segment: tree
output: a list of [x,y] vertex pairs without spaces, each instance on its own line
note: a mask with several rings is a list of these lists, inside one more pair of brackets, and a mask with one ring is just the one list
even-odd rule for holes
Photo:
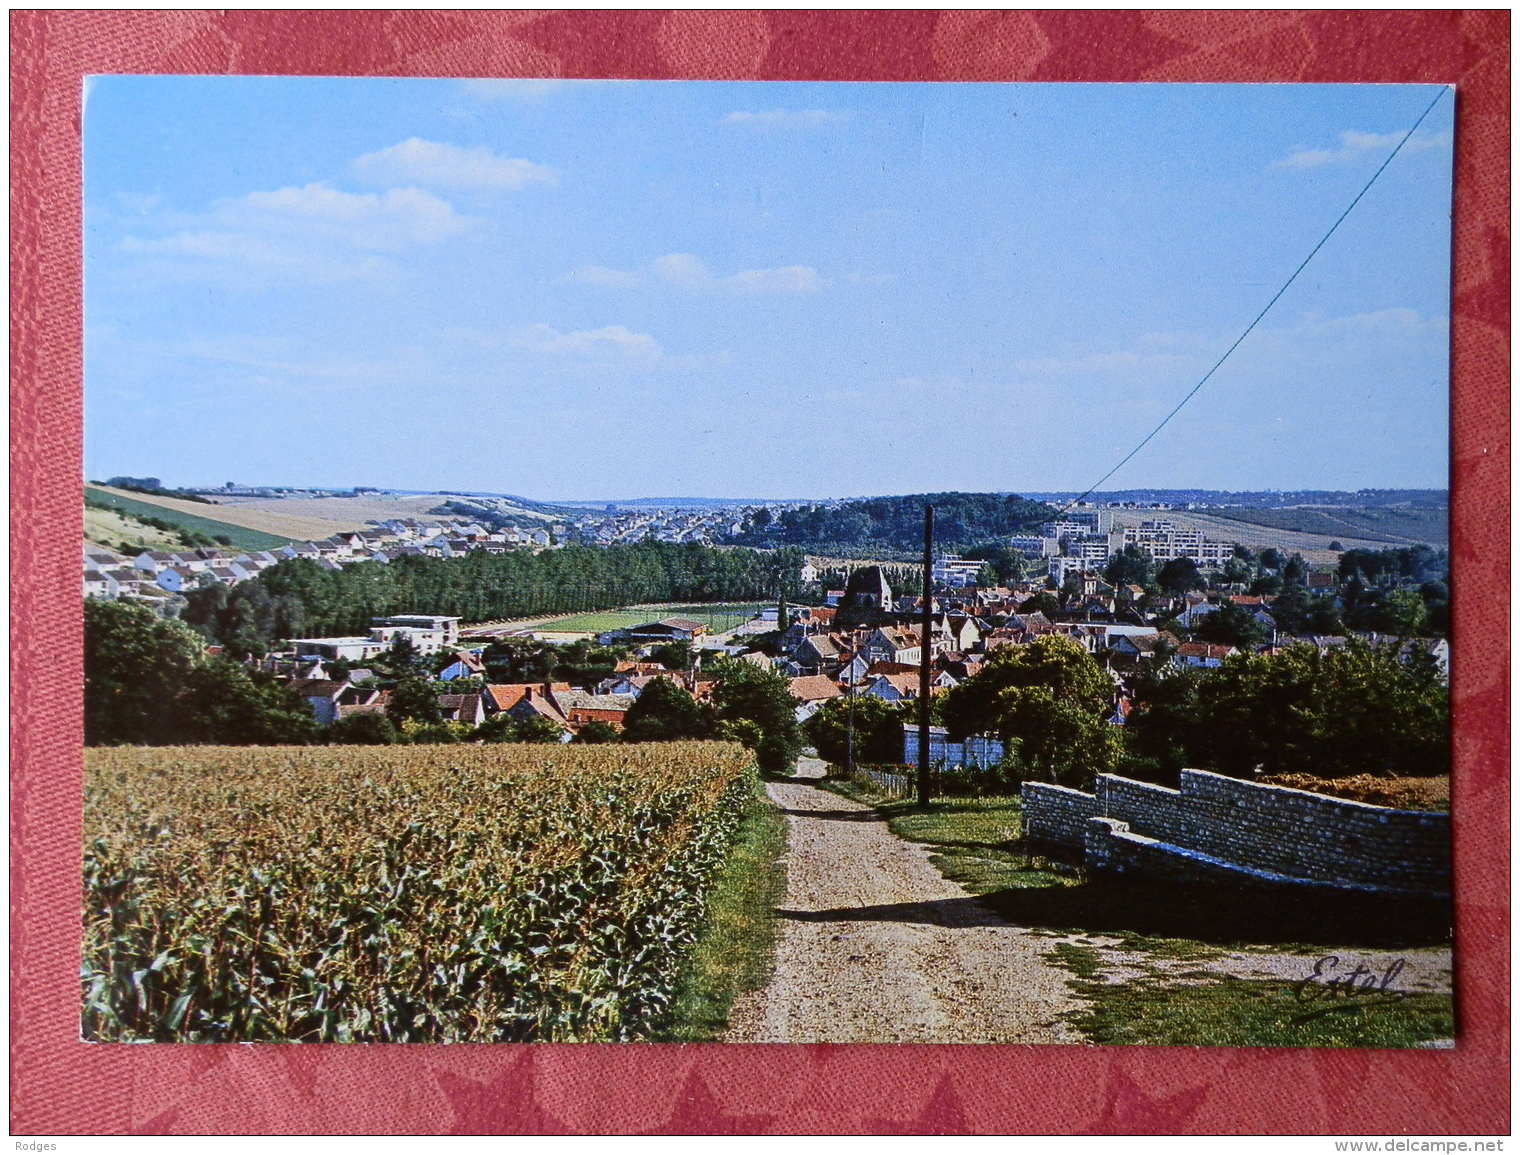
[[1406,638],[1420,634],[1426,626],[1428,617],[1425,602],[1416,590],[1403,589],[1390,592],[1383,600],[1383,623],[1387,632]]
[[385,714],[376,712],[366,712],[349,715],[338,719],[327,730],[328,741],[333,744],[382,745],[394,744],[399,739],[395,727]]
[[526,743],[557,743],[563,741],[564,729],[548,718],[541,715],[535,715],[518,723],[515,728],[513,741]]
[[1398,645],[1375,647],[1354,638],[1344,647],[1322,653],[1310,645],[1292,646],[1277,655],[1237,655],[1199,678],[1195,725],[1185,740],[1189,764],[1232,774],[1299,772],[1331,778],[1361,774],[1431,776],[1449,772],[1447,689],[1435,660],[1427,655],[1400,655]]
[[576,744],[604,744],[617,742],[619,738],[618,731],[608,723],[593,720],[582,725],[572,740]]
[[1190,591],[1206,589],[1206,584],[1193,559],[1185,557],[1178,557],[1165,562],[1156,573],[1156,581],[1163,591],[1176,595],[1180,595]]
[[713,703],[718,719],[732,721],[747,720],[759,727],[762,737],[756,749],[757,762],[763,771],[778,772],[792,767],[803,744],[801,731],[795,719],[796,703],[791,694],[788,680],[776,672],[745,662],[724,663],[719,681],[713,692]]
[[1010,760],[1030,776],[1074,785],[1091,781],[1092,776],[1111,767],[1119,751],[1106,722],[1114,683],[1080,644],[1063,636],[1045,635],[1025,646],[1005,647],[994,652],[980,672],[947,692],[940,700],[943,721],[953,739],[993,731],[1013,748]]
[[[904,761],[903,714],[899,705],[873,697],[856,695],[853,705],[856,762],[868,764],[898,763]],[[822,759],[836,765],[843,765],[847,762],[848,728],[851,706],[847,697],[829,699],[802,724],[803,731]]]
[[1345,548],[1341,542],[1337,540],[1332,540],[1327,547],[1330,551],[1343,552]]
[[670,679],[661,677],[649,682],[625,714],[622,738],[628,742],[657,742],[709,738],[713,731],[713,718],[690,694]]
[[407,634],[398,634],[380,658],[386,668],[399,677],[420,673],[428,669],[429,664],[425,656],[420,653],[415,644]]
[[318,729],[310,707],[288,683],[280,683],[266,677],[255,678],[242,664],[219,657],[193,668],[185,679],[177,707],[183,723],[183,740],[226,745],[304,745],[317,740]]
[[1133,706],[1123,729],[1129,754],[1159,771],[1165,777],[1174,779],[1186,762],[1188,750],[1196,746],[1195,732],[1199,723],[1198,692],[1203,673],[1195,668],[1164,663],[1143,667],[1133,682]]
[[1060,611],[1060,604],[1055,595],[1045,590],[1027,599],[1019,605],[1019,612],[1023,614],[1042,613],[1048,617],[1052,617]]
[[387,714],[393,723],[398,726],[409,721],[425,725],[437,724],[443,721],[437,695],[431,682],[412,672],[400,678],[391,692],[391,696],[386,706]]
[[1086,710],[1073,701],[1059,698],[1049,686],[1013,687],[999,694],[997,734],[1010,749],[1004,760],[1021,776],[1090,790],[1095,776],[1113,769],[1119,752],[1119,739],[1103,717]]
[[126,602],[89,599],[84,602],[84,724],[86,744],[167,744],[181,740],[183,719],[178,703],[189,675],[205,658],[204,640],[182,622],[160,619],[146,606]]
[[693,660],[693,648],[688,641],[675,641],[654,647],[650,653],[650,658],[667,669],[685,671],[691,668]]
[[1307,582],[1308,566],[1300,553],[1294,553],[1284,566],[1281,574],[1284,587],[1303,586]]
[[1198,640],[1216,644],[1233,646],[1245,649],[1253,648],[1269,639],[1267,627],[1257,621],[1248,609],[1226,600],[1218,609],[1202,618],[1193,633]]
[[1285,563],[1282,553],[1276,548],[1270,547],[1260,552],[1259,563],[1261,568],[1270,571],[1279,571]]
[[340,658],[322,662],[322,668],[328,679],[335,681],[347,681],[351,671],[351,665],[347,660]]
[[1153,580],[1155,564],[1149,552],[1134,544],[1127,544],[1119,553],[1112,555],[1104,571],[1104,580],[1115,586],[1131,584],[1145,586]]

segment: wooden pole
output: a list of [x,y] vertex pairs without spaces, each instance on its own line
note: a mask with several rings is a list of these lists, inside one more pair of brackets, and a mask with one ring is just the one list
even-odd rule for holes
[[930,713],[930,669],[932,657],[932,576],[933,507],[926,504],[924,514],[924,533],[921,622],[921,650],[919,686],[919,725],[917,799],[920,806],[927,806],[930,798],[929,765]]

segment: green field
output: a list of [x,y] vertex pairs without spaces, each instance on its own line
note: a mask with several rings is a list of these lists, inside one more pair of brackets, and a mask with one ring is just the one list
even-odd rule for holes
[[291,539],[281,537],[196,515],[184,513],[162,506],[126,498],[85,485],[86,496],[93,501],[138,518],[153,518],[213,537],[226,536],[236,548],[248,550],[269,550],[286,545]]
[[650,606],[575,614],[539,623],[533,629],[572,633],[597,633],[636,626],[668,618],[685,618],[704,623],[712,633],[725,631],[754,617],[761,609],[772,607],[770,602],[746,602]]

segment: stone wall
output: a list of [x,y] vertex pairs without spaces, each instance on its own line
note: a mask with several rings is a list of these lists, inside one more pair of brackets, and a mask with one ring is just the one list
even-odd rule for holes
[[1022,789],[1025,836],[1080,849],[1093,869],[1174,879],[1255,881],[1419,894],[1445,894],[1450,892],[1450,826],[1447,814],[1395,810],[1282,787],[1267,786],[1197,770],[1183,770],[1178,790],[1108,775],[1099,776],[1093,794],[1028,782]]
[[1088,822],[1099,813],[1097,800],[1094,795],[1066,787],[1044,783],[1024,782],[1021,787],[1023,834],[1026,839],[1078,848],[1083,846]]

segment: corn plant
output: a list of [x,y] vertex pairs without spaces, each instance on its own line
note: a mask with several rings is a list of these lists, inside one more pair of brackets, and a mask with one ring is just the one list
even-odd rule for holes
[[699,932],[707,888],[727,848],[754,780],[750,756],[737,744],[695,742],[628,746],[455,746],[236,748],[97,748],[86,751],[82,990],[84,1038],[106,1041],[225,1041],[408,1042],[631,1040],[647,1036],[668,1008],[681,955]]

